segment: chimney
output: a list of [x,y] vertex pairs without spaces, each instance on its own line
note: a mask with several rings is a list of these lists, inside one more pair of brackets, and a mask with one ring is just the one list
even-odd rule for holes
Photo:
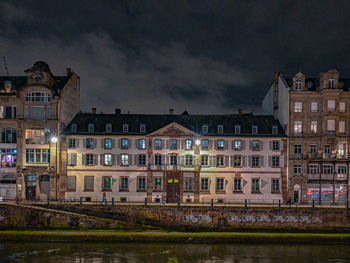
[[115,113],[116,115],[120,115],[121,113],[121,109],[115,109]]
[[169,115],[173,115],[174,113],[174,109],[169,109]]
[[278,96],[278,80],[280,75],[284,73],[282,72],[274,72],[274,80],[273,97],[273,115],[275,120],[279,119],[278,118],[279,107]]
[[71,68],[66,68],[66,74],[68,78],[71,74]]
[[239,115],[243,114],[243,110],[242,109],[238,109],[238,114],[241,114]]
[[92,114],[96,114],[96,108],[92,108]]

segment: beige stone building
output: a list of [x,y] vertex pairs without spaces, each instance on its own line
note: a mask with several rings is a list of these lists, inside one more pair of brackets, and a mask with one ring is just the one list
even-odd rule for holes
[[25,71],[26,76],[0,76],[0,118],[1,140],[0,146],[1,154],[0,183],[0,197],[11,199],[15,198],[31,200],[36,199],[46,199],[49,195],[53,200],[58,196],[57,191],[59,170],[57,169],[59,161],[56,157],[60,155],[59,142],[55,143],[50,140],[58,135],[79,110],[80,86],[79,77],[68,68],[66,76],[54,76],[51,72],[49,66],[44,62],[39,61],[35,63],[33,67]]
[[62,184],[66,199],[90,201],[100,200],[105,196],[108,200],[142,202],[146,199],[150,202],[160,202],[164,197],[167,202],[202,202],[210,203],[212,198],[215,203],[242,202],[246,199],[252,202],[278,203],[280,201],[286,201],[287,191],[287,139],[278,121],[271,116],[263,116],[248,114],[216,115],[191,115],[186,112],[182,114],[174,114],[172,110],[167,114],[158,115],[146,114],[122,114],[119,109],[113,114],[97,114],[95,109],[93,113],[78,113],[62,134],[62,140],[66,142],[66,149],[62,150],[63,162],[62,167],[68,167],[62,174]]

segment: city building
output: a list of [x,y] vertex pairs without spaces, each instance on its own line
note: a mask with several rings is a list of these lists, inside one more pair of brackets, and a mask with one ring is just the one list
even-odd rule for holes
[[212,198],[215,203],[242,202],[246,199],[252,202],[278,203],[280,201],[285,202],[287,198],[287,138],[278,120],[274,119],[272,115],[267,116],[240,113],[228,115],[192,115],[187,113],[175,114],[171,109],[168,114],[159,115],[145,114],[122,114],[118,108],[114,114],[96,114],[96,109],[91,113],[78,113],[64,131],[60,140],[67,143],[62,146],[62,164],[61,185],[66,199],[89,201],[106,199],[124,202],[144,202],[145,198],[150,202],[173,202],[211,202]]
[[289,138],[288,163],[289,193],[293,201],[297,203],[305,203],[315,201],[319,203],[325,202],[342,203],[349,199],[349,136],[350,78],[342,78],[336,70],[332,69],[315,77],[309,77],[300,72],[292,78],[285,77],[283,73],[276,73],[272,85],[263,101],[263,110],[265,114],[273,114],[275,118],[279,120]]
[[79,110],[80,86],[80,78],[68,68],[66,76],[54,76],[51,72],[49,66],[44,62],[39,61],[35,63],[33,67],[25,71],[26,76],[0,76],[0,118],[1,140],[0,148],[1,154],[0,183],[0,196],[6,199],[12,199],[16,197],[28,200],[52,198],[57,198],[59,194],[56,190],[59,182],[57,165],[60,161],[55,157],[60,155],[59,142],[57,141],[59,134],[72,119]]

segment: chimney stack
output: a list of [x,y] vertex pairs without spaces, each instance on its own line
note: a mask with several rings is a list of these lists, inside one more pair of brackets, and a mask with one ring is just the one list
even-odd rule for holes
[[71,74],[71,68],[66,68],[66,74],[68,78]]
[[92,114],[96,114],[96,108],[92,108]]
[[174,113],[174,109],[169,109],[169,115],[173,115]]
[[115,109],[115,113],[116,115],[120,115],[121,113],[121,109]]

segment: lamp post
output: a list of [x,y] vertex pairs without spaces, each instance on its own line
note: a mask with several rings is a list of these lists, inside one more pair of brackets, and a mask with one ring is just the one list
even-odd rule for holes
[[58,158],[57,153],[58,153],[57,149],[58,137],[54,136],[52,137],[50,138],[52,139],[50,139],[52,143],[55,143],[55,148],[56,152],[55,157],[55,190],[56,202],[58,199],[58,170],[57,171],[58,167]]

